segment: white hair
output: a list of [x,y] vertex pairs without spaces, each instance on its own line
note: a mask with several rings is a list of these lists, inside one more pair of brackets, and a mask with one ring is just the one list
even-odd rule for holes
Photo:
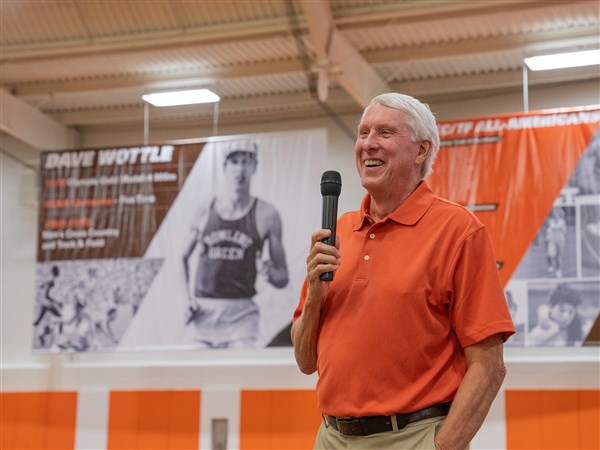
[[363,117],[369,107],[378,104],[399,110],[407,114],[409,118],[407,123],[411,128],[413,141],[427,141],[431,142],[431,149],[421,169],[421,178],[424,179],[432,172],[432,167],[438,152],[440,145],[440,139],[435,117],[431,111],[429,106],[410,96],[398,93],[387,93],[376,96],[372,99],[363,113]]

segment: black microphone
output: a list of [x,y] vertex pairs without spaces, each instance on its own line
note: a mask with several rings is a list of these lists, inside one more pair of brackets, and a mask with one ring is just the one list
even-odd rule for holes
[[[320,184],[321,192],[323,198],[322,213],[322,228],[331,230],[330,236],[322,241],[327,244],[335,246],[336,238],[336,224],[337,218],[338,200],[341,190],[341,176],[339,172],[335,171],[327,171],[323,173]],[[320,275],[320,280],[325,281],[333,281],[333,272],[326,272]]]

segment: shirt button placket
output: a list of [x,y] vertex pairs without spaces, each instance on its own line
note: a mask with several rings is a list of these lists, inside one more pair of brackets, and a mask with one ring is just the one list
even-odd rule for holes
[[[368,236],[370,240],[374,240],[375,238],[375,233],[370,232]],[[363,257],[364,261],[369,261],[370,257],[368,254],[365,254]]]

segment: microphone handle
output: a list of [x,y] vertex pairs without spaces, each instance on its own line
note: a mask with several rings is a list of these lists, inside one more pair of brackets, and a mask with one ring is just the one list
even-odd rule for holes
[[[338,197],[331,195],[323,195],[322,224],[322,228],[331,230],[330,236],[322,241],[327,244],[335,246],[336,236],[336,227],[338,203]],[[323,281],[333,281],[333,272],[326,272],[320,275],[320,279]]]

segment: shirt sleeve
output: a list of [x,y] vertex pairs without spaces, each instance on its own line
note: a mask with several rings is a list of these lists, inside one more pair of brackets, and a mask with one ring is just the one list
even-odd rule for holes
[[450,321],[463,347],[475,344],[499,332],[505,342],[515,331],[498,271],[491,241],[485,227],[479,227],[467,236],[459,246],[453,262],[450,266],[449,282],[450,308]]

